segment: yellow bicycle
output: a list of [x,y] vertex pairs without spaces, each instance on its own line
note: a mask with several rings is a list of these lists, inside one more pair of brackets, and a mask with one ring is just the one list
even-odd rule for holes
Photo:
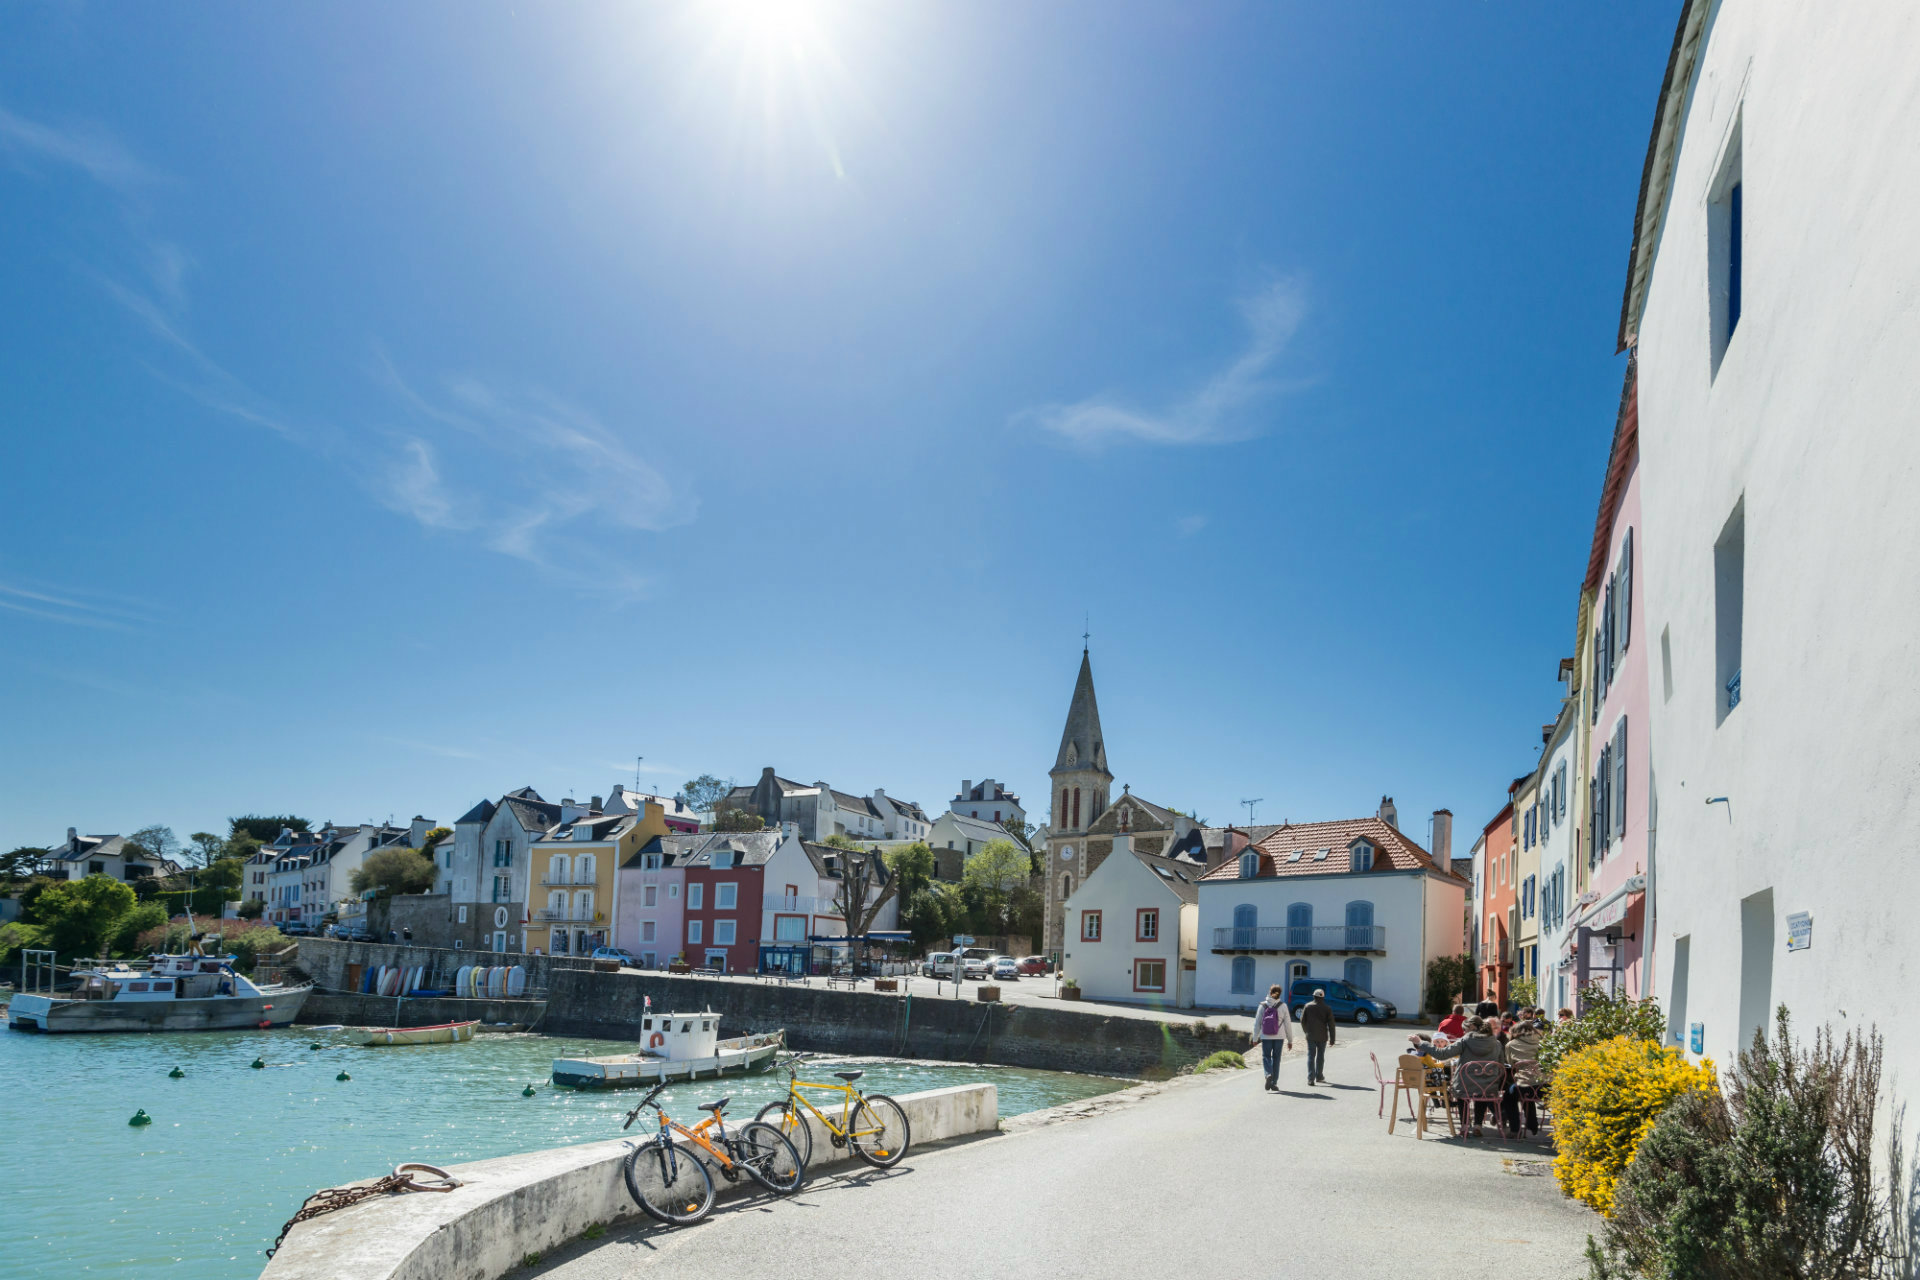
[[[834,1084],[798,1081],[797,1064],[805,1059],[797,1055],[782,1062],[789,1075],[789,1095],[760,1109],[755,1121],[772,1125],[793,1144],[804,1166],[811,1162],[813,1137],[808,1112],[825,1129],[834,1148],[849,1147],[856,1158],[877,1168],[890,1168],[903,1160],[911,1141],[910,1124],[904,1111],[896,1101],[883,1094],[865,1094],[853,1086],[865,1073],[856,1070],[831,1073],[843,1083]],[[801,1091],[839,1095],[839,1105],[824,1111]]]

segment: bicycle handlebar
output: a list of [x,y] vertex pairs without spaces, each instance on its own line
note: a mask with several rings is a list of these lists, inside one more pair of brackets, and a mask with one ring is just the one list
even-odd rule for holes
[[642,1110],[650,1106],[664,1117],[664,1112],[654,1100],[667,1086],[667,1082],[663,1081],[651,1090],[628,1114],[622,1128],[629,1128]]

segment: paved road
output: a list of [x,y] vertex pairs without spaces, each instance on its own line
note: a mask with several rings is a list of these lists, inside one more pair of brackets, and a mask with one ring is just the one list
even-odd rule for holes
[[753,1197],[724,1201],[707,1223],[686,1229],[624,1228],[530,1273],[572,1280],[625,1280],[637,1271],[836,1280],[852,1275],[937,1276],[945,1280],[1031,1275],[1126,1280],[1165,1280],[1169,1277],[1403,1277],[1457,1269],[1468,1255],[1483,1259],[1476,1267],[1536,1280],[1583,1277],[1582,1249],[1596,1218],[1561,1197],[1551,1178],[1505,1173],[1502,1156],[1539,1161],[1548,1153],[1537,1144],[1416,1138],[1406,1124],[1390,1137],[1370,1109],[1378,1105],[1365,1050],[1396,1048],[1405,1033],[1370,1030],[1345,1036],[1328,1061],[1335,1084],[1306,1088],[1303,1055],[1289,1056],[1278,1095],[1264,1093],[1256,1070],[1176,1080],[1151,1097],[1095,1115],[913,1153],[898,1170],[819,1179],[790,1201]]

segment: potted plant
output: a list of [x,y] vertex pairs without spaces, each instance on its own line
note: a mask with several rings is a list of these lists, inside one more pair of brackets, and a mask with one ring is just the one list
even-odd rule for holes
[[1081,999],[1081,992],[1076,979],[1067,977],[1062,979],[1059,991],[1060,998],[1064,1000],[1072,1000],[1076,1001]]
[[669,962],[667,967],[670,974],[690,974],[691,968],[685,959],[684,953],[676,953]]

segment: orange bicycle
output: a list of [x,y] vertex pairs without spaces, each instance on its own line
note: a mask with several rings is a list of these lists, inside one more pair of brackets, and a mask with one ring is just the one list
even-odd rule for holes
[[699,1106],[711,1115],[690,1129],[672,1120],[654,1099],[667,1087],[662,1082],[628,1113],[623,1129],[631,1126],[642,1110],[651,1107],[659,1118],[655,1137],[634,1147],[624,1162],[624,1176],[631,1196],[647,1214],[672,1225],[688,1225],[702,1220],[712,1208],[716,1191],[705,1161],[675,1140],[675,1134],[708,1154],[727,1181],[735,1182],[742,1172],[775,1194],[790,1195],[800,1189],[805,1167],[792,1143],[773,1126],[754,1120],[735,1133],[727,1131],[723,1116],[729,1097]]

